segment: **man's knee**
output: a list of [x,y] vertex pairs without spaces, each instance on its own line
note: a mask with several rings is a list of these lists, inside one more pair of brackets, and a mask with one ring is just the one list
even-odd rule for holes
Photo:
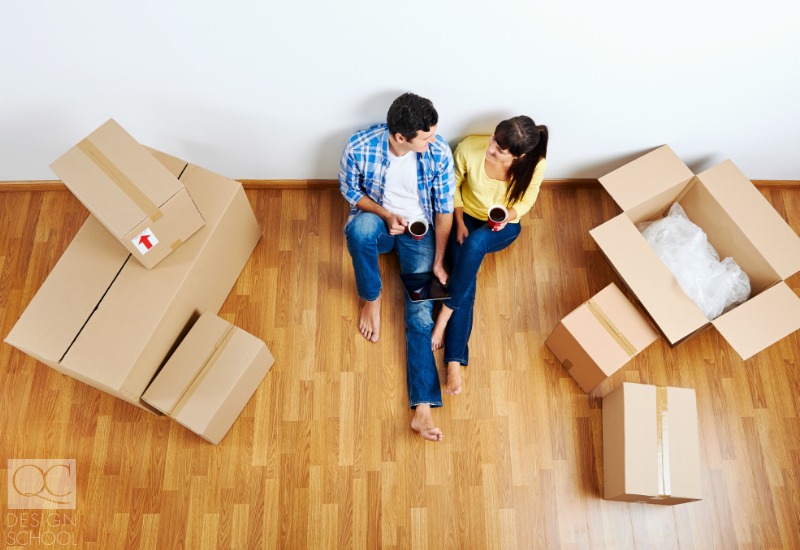
[[433,329],[434,323],[432,316],[432,305],[430,302],[408,303],[407,301],[405,318],[406,322],[406,328],[407,332],[417,331],[416,332],[430,333]]
[[352,219],[345,227],[345,236],[348,242],[354,243],[377,240],[382,233],[386,233],[386,226],[384,221],[377,215],[369,212],[361,212]]

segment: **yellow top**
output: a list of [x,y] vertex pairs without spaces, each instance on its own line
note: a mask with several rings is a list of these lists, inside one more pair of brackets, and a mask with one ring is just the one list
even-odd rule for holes
[[[474,135],[469,136],[459,143],[454,153],[456,186],[454,197],[454,207],[463,207],[465,213],[479,220],[488,220],[488,207],[494,204],[501,204],[509,208],[506,198],[508,182],[490,178],[485,173],[485,156],[491,136]],[[508,223],[519,223],[519,219],[531,209],[537,198],[545,170],[546,160],[542,158],[537,165],[530,185],[520,201],[513,205],[518,217]]]

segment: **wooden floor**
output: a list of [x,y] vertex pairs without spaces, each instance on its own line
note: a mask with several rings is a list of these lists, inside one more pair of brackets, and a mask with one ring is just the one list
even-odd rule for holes
[[[446,398],[434,415],[445,436],[441,444],[423,442],[410,430],[405,381],[402,297],[393,256],[381,260],[385,287],[382,339],[368,344],[356,331],[358,309],[352,269],[342,236],[347,207],[336,190],[251,190],[247,193],[266,233],[220,314],[266,341],[278,361],[224,441],[216,448],[165,417],[155,417],[52,370],[4,344],[0,348],[0,495],[4,546],[23,530],[6,507],[7,458],[72,458],[77,460],[78,505],[68,525],[35,527],[33,535],[53,528],[70,533],[78,549],[133,548],[392,548],[401,549],[668,548],[729,549],[800,548],[800,350],[796,333],[744,364],[712,328],[673,349],[660,340],[587,397],[543,345],[545,338],[563,316],[616,278],[587,233],[618,211],[605,192],[597,188],[543,190],[515,246],[487,259],[479,276],[475,326],[463,395]],[[625,381],[697,388],[704,501],[672,507],[603,501],[601,397]],[[0,337],[6,335],[88,214],[68,192],[0,192]],[[770,202],[800,233],[800,192],[787,190],[763,190]],[[788,282],[798,292],[800,276]]]

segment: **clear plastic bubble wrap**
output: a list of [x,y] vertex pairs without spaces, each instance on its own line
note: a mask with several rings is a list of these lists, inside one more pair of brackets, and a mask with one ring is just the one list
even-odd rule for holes
[[749,278],[732,258],[728,257],[721,261],[717,252],[709,242],[705,233],[700,227],[690,221],[680,204],[674,203],[666,217],[656,221],[636,225],[647,241],[675,277],[684,293],[691,298],[710,320],[748,299],[751,291]]

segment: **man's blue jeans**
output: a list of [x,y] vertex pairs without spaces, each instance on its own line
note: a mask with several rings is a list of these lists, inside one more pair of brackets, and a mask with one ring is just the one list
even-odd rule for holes
[[452,266],[448,289],[451,297],[443,303],[454,311],[448,323],[445,336],[445,348],[444,359],[446,363],[455,362],[467,366],[469,353],[468,344],[473,322],[473,311],[476,288],[477,273],[486,254],[499,251],[511,245],[521,232],[520,223],[509,223],[500,231],[492,231],[485,222],[464,214],[463,218],[469,234],[460,246],[457,241],[455,223],[448,244],[448,255]]
[[[348,250],[352,259],[358,294],[365,301],[374,301],[379,297],[382,287],[379,270],[378,255],[397,249],[401,272],[406,273],[432,272],[435,253],[435,235],[432,227],[420,242],[415,240],[408,234],[390,235],[385,222],[377,215],[367,212],[360,212],[345,226],[345,234]],[[431,345],[432,319],[432,301],[413,303],[405,295],[405,317],[407,364],[406,369],[408,395],[411,409],[421,404],[429,404],[433,407],[442,407],[441,389]]]

